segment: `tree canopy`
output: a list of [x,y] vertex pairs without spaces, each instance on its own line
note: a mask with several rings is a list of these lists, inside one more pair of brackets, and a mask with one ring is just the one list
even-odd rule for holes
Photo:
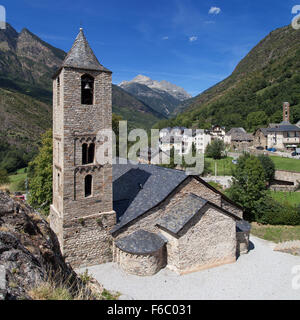
[[52,203],[52,179],[53,181],[52,172],[52,159],[53,155],[52,148],[53,144],[52,139],[52,130],[48,130],[42,137],[42,144],[39,150],[38,154],[33,161],[29,163],[29,187],[30,189],[29,202],[33,207],[37,208],[41,208],[47,213],[49,213],[50,204]]

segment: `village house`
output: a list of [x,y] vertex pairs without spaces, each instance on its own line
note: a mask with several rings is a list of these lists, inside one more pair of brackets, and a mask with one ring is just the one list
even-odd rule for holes
[[254,147],[263,147],[266,149],[270,148],[274,148],[280,150],[295,150],[300,143],[300,128],[296,125],[291,124],[289,121],[290,109],[289,111],[290,105],[286,101],[283,105],[283,120],[280,124],[272,123],[269,124],[268,128],[261,128],[257,129],[254,133]]
[[81,29],[71,49],[60,68],[53,77],[53,202],[50,209],[50,224],[58,239],[62,253],[68,263],[75,267],[85,267],[114,261],[126,272],[138,275],[151,275],[166,267],[180,274],[191,272],[227,263],[234,263],[239,255],[248,252],[250,226],[243,218],[243,209],[199,177],[188,175],[183,171],[169,169],[153,165],[129,162],[125,159],[117,159],[113,162],[110,143],[105,151],[107,162],[100,162],[98,152],[107,140],[103,132],[112,128],[112,72],[101,65],[89,45]]
[[160,149],[165,152],[170,151],[173,147],[179,155],[183,155],[189,153],[193,145],[193,143],[197,151],[204,154],[205,150],[207,146],[211,141],[211,135],[207,134],[205,130],[201,129],[189,129],[182,127],[176,127],[174,128],[165,128],[160,131]]
[[213,125],[211,129],[210,128],[209,133],[210,135],[212,140],[217,139],[223,140],[224,142],[225,134],[226,134],[225,127],[223,127],[219,125]]
[[245,129],[240,127],[241,128],[233,128],[225,134],[224,141],[225,144],[230,144],[233,149],[241,151],[247,151],[250,146],[252,146],[253,141],[253,137],[252,134],[248,134]]

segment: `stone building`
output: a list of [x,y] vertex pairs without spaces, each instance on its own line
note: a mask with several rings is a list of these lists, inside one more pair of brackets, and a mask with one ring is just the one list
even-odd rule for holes
[[[140,275],[150,275],[156,273],[163,267],[167,267],[181,274],[236,261],[237,256],[248,251],[250,225],[243,220],[243,209],[234,203],[199,177],[186,175],[183,171],[169,169],[153,165],[138,163],[121,164],[118,158],[115,164],[100,164],[95,155],[104,142],[98,131],[111,128],[112,105],[111,88],[111,72],[101,65],[93,53],[81,29],[77,38],[61,67],[53,78],[53,202],[51,206],[50,223],[59,240],[62,252],[68,262],[74,267],[81,267],[114,261],[127,272]],[[111,150],[106,150],[108,156]]]
[[219,139],[224,141],[225,135],[226,134],[225,127],[218,125],[213,125],[209,131],[209,133],[211,137],[212,140]]
[[112,165],[103,166],[97,163],[95,157],[95,150],[101,142],[97,140],[97,132],[102,129],[111,129],[112,123],[111,72],[100,64],[91,49],[81,28],[72,48],[65,59],[62,65],[53,78],[53,203],[50,209],[50,226],[57,234],[62,253],[71,264],[76,265],[80,262],[88,264],[102,263],[112,259],[109,229],[116,223],[116,215],[113,210],[112,187]]
[[240,127],[241,128],[233,128],[229,131],[226,134],[224,138],[224,143],[229,144],[236,150],[245,151],[247,151],[250,146],[252,146],[253,141],[253,137],[252,134],[248,134],[245,129]]
[[256,147],[262,147],[263,149],[267,149],[268,147],[268,133],[267,128],[259,128],[254,132],[253,137],[253,145]]

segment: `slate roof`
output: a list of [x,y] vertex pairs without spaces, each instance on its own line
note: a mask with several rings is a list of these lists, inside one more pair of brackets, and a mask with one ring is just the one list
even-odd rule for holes
[[156,234],[141,229],[133,233],[116,241],[115,242],[116,246],[123,251],[130,253],[137,254],[147,254],[155,252],[161,248],[166,242],[163,238]]
[[248,224],[248,222],[244,220],[241,220],[236,222],[236,231],[239,232],[250,232],[251,226],[249,222]]
[[228,132],[226,134],[227,136],[231,136],[231,140],[234,141],[251,141],[253,140],[253,136],[252,135],[247,133],[244,128],[233,128]]
[[111,72],[111,71],[102,66],[94,54],[86,38],[82,29],[82,27],[71,49],[67,55],[60,68],[53,77],[55,77],[62,68],[65,67],[88,70],[99,71]]
[[298,126],[290,124],[288,121],[284,121],[279,124],[275,125],[274,127],[270,128],[267,129],[268,132],[296,132],[296,131],[300,132],[300,128]]
[[188,194],[175,206],[168,210],[164,216],[156,224],[170,231],[176,235],[191,219],[193,217],[209,202],[204,199],[193,194]]
[[268,136],[268,128],[261,128],[257,129],[260,130],[266,138],[267,134]]
[[111,230],[111,234],[115,232],[125,225],[160,203],[180,184],[186,179],[188,178],[184,171],[175,170],[148,164],[120,164],[118,163],[113,165],[113,207],[117,214],[118,224]]

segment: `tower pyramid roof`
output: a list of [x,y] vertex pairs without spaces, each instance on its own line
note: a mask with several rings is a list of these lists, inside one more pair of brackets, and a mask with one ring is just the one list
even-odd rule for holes
[[102,71],[111,72],[111,71],[102,66],[93,52],[85,36],[82,28],[80,28],[80,31],[71,49],[67,55],[60,68],[60,71],[64,67],[97,71]]

